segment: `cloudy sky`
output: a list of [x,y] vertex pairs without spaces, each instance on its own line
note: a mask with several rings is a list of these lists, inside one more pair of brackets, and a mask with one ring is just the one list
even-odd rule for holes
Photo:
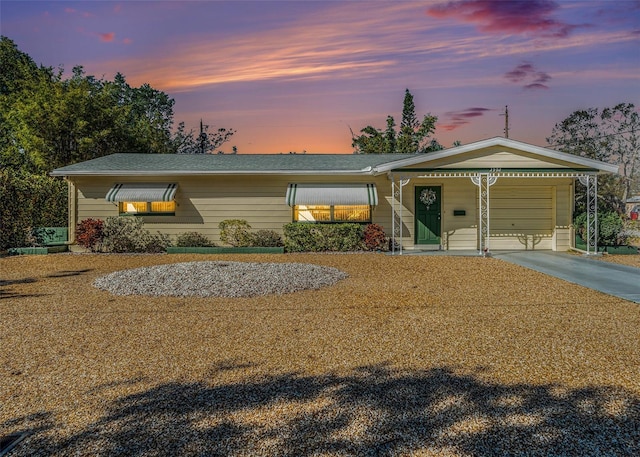
[[393,115],[399,124],[405,87],[413,93],[418,116],[431,113],[439,117],[435,137],[447,147],[456,139],[466,143],[504,134],[504,106],[509,105],[510,137],[544,147],[554,125],[579,108],[612,106],[625,101],[640,107],[640,0],[567,1],[551,0],[361,1],[22,1],[1,0],[0,5],[0,33],[10,38],[39,64],[70,69],[81,64],[89,74],[110,79],[119,71],[133,87],[148,83],[176,99],[174,119],[196,129],[201,118],[213,128],[226,127],[238,130],[226,148],[236,145],[240,153],[272,153],[293,151],[315,153],[351,153],[351,130],[357,132],[368,124],[384,129],[386,116]]

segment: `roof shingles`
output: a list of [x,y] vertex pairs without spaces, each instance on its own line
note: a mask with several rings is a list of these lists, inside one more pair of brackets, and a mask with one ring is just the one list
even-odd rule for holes
[[220,155],[216,154],[192,155],[118,153],[56,169],[51,174],[55,176],[94,175],[137,175],[162,174],[166,175],[195,174],[251,174],[260,173],[283,174],[310,173],[334,173],[369,174],[372,168],[382,164],[413,157],[415,154],[302,154]]

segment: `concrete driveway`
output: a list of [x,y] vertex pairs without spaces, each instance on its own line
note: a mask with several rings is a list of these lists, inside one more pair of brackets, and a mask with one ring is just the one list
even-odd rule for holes
[[548,251],[521,251],[517,252],[493,252],[491,256],[522,266],[580,285],[634,302],[640,303],[640,268],[633,267],[611,263],[579,255]]

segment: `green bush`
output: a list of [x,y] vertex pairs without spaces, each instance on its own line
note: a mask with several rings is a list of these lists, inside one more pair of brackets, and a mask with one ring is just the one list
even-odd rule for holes
[[107,252],[122,253],[138,253],[142,252],[147,253],[156,253],[166,251],[166,248],[172,244],[169,235],[159,233],[155,235],[151,233],[143,227],[143,220],[136,217],[109,217],[104,221],[103,228],[103,250]]
[[283,246],[282,237],[276,232],[272,230],[259,230],[253,234],[252,233],[251,246],[258,247],[279,247]]
[[293,252],[354,251],[363,249],[363,229],[361,225],[353,223],[333,224],[315,224],[291,223],[284,226],[284,230],[285,240],[284,244],[286,252]]
[[13,247],[24,247],[31,243],[32,228],[45,227],[67,226],[68,218],[67,184],[62,180],[42,175],[38,175],[6,168],[0,171],[0,251]]
[[[624,222],[621,216],[615,212],[607,212],[598,215],[598,245],[603,246],[617,246],[626,245],[628,238],[624,230]],[[586,242],[587,236],[587,217],[586,213],[580,213],[575,219],[574,223],[577,234]]]
[[230,220],[224,220],[219,223],[220,233],[220,240],[224,243],[236,247],[247,247],[252,245],[252,234],[248,231],[252,228],[246,220],[228,219]]
[[186,232],[178,235],[176,241],[176,247],[213,247],[216,245],[211,241],[204,235],[197,232]]

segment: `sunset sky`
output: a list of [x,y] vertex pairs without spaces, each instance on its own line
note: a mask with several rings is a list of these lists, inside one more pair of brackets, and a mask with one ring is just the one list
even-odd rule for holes
[[240,153],[272,153],[293,151],[315,153],[352,153],[350,128],[355,132],[369,124],[384,130],[386,115],[393,115],[400,122],[405,87],[413,93],[418,117],[430,112],[439,117],[435,137],[448,148],[455,139],[467,143],[504,134],[504,106],[509,105],[510,137],[544,147],[554,125],[577,109],[612,106],[625,101],[640,107],[640,0],[558,1],[541,0],[505,1],[478,0],[402,2],[380,1],[16,1],[0,1],[0,33],[10,38],[39,64],[70,69],[81,64],[89,74],[110,79],[119,71],[133,87],[147,83],[175,98],[174,119],[196,129],[201,118],[214,129],[222,126],[238,130],[224,150],[236,145]]

